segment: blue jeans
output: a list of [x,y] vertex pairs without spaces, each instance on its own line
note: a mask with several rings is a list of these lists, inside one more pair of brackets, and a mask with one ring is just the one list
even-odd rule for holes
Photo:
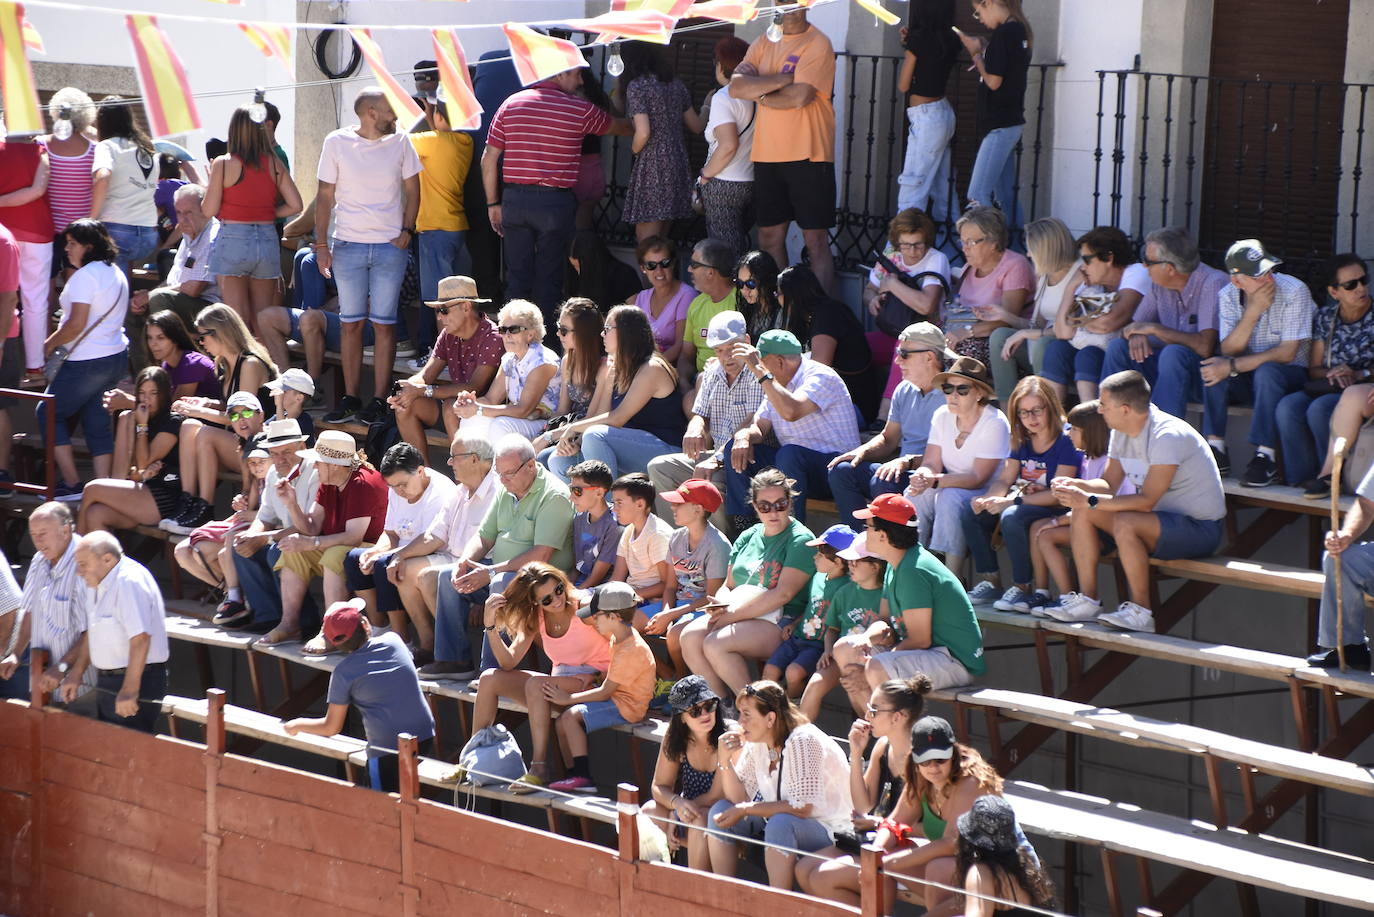
[[149,260],[157,249],[159,238],[157,226],[140,226],[128,224],[105,222],[103,224],[117,249],[115,265],[128,274],[132,267],[141,266]]
[[[317,313],[323,315],[325,323],[324,339],[326,351],[340,352],[342,348],[342,323],[337,313],[314,309]],[[290,309],[290,339],[304,343],[301,333],[301,320],[308,310],[298,309]],[[363,346],[373,346],[375,341],[375,331],[370,323],[363,327]]]
[[334,279],[322,277],[316,265],[317,260],[313,249],[307,247],[297,251],[293,263],[293,271],[295,295],[295,307],[302,310],[321,308],[335,289]]
[[368,320],[381,325],[396,325],[399,309],[399,297],[409,261],[409,251],[388,243],[359,243],[335,240],[332,249],[334,276],[338,290],[340,319],[346,323]]
[[988,132],[981,141],[971,175],[967,193],[968,199],[986,205],[999,207],[1006,215],[1008,226],[1018,225],[1015,199],[1016,167],[1015,148],[1021,137],[1024,125],[1016,125],[1009,127],[997,128]]
[[[1364,593],[1374,591],[1374,543],[1353,543],[1341,556],[1341,576],[1336,578],[1334,558],[1329,553],[1322,556],[1325,581],[1320,607],[1317,641],[1320,647],[1329,649],[1341,645],[1362,645],[1366,643]],[[1343,606],[1342,629],[1338,635],[1336,626],[1337,612],[1336,588],[1341,589]]]
[[754,460],[743,473],[736,472],[730,463],[725,464],[727,489],[725,505],[728,513],[735,515],[749,514],[753,511],[748,501],[749,482],[755,472],[772,465],[795,481],[798,494],[792,501],[792,516],[805,524],[807,498],[813,494],[824,497],[832,496],[827,465],[838,453],[822,453],[794,443],[778,447],[759,445],[754,446]]
[[610,469],[613,479],[625,473],[646,472],[649,462],[655,457],[675,452],[679,448],[666,443],[651,433],[642,430],[598,424],[590,427],[583,433],[580,452],[572,456],[549,455],[547,467],[563,481],[568,482],[568,470],[581,461],[594,459],[605,462]]
[[859,532],[864,528],[863,522],[854,518],[853,512],[864,507],[874,498],[883,493],[902,493],[905,481],[889,482],[876,477],[876,472],[880,463],[864,462],[858,465],[848,462],[842,462],[829,471],[829,483],[840,521],[849,525]]
[[349,591],[356,595],[360,592],[372,590],[376,592],[375,600],[377,610],[383,614],[403,610],[404,606],[399,595],[398,588],[387,578],[387,570],[395,556],[395,552],[385,554],[375,560],[370,574],[363,574],[360,568],[360,556],[369,548],[359,547],[349,551],[344,560],[344,573]]
[[277,544],[270,544],[249,557],[243,557],[235,551],[230,555],[238,578],[245,602],[251,611],[253,624],[265,624],[279,622],[281,615],[281,600],[278,576],[273,569],[281,553]]
[[[438,567],[437,594],[435,617],[435,660],[468,666],[474,659],[468,635],[468,621],[470,606],[475,605],[484,605],[490,593],[488,586],[471,593],[457,593],[452,584],[451,578],[456,565],[451,564]],[[490,652],[485,646],[485,639],[481,655],[484,667]],[[495,667],[494,659],[491,667]]]
[[[1142,363],[1131,359],[1127,339],[1112,340],[1108,345],[1102,371],[1102,379],[1119,371],[1134,370],[1141,372],[1152,387],[1151,402],[1162,411],[1180,418],[1186,417],[1188,401],[1203,399],[1200,369],[1201,357],[1192,349],[1182,345],[1170,344],[1156,350]],[[1220,433],[1208,426],[1208,419],[1204,411],[1204,436],[1219,436],[1224,434],[1224,425]]]
[[[459,274],[458,265],[464,246],[465,231],[426,230],[418,234],[418,260],[422,303],[437,300],[437,287],[441,279]],[[417,345],[422,350],[431,348],[437,339],[436,312],[422,304],[419,314],[419,326],[417,330]]]
[[274,223],[222,223],[214,240],[210,262],[210,270],[218,276],[247,277],[254,279],[276,279],[281,276],[280,259],[280,242]]
[[973,512],[970,503],[961,503],[959,510],[966,543],[973,560],[975,573],[996,575],[1000,570],[997,555],[991,545],[991,536],[1000,518],[1003,543],[1011,562],[1013,584],[1024,585],[1032,582],[1033,572],[1030,550],[1029,531],[1033,523],[1041,519],[1061,515],[1067,510],[1061,506],[1050,507],[1025,504],[1009,507],[1000,514]]
[[1094,345],[1076,349],[1068,340],[1054,339],[1047,343],[1044,353],[1041,375],[1049,381],[1067,386],[1079,381],[1096,383],[1102,378],[1105,352]]
[[1252,445],[1272,447],[1277,444],[1276,418],[1278,405],[1283,397],[1302,388],[1307,379],[1307,367],[1269,362],[1262,365],[1252,372],[1243,373],[1234,378],[1225,378],[1216,384],[1203,388],[1205,434],[1224,437],[1227,423],[1227,408],[1230,403],[1252,403],[1254,409],[1248,440]]
[[506,272],[506,299],[529,299],[535,302],[544,314],[546,327],[552,328],[556,321],[558,305],[561,301],[568,255],[574,233],[577,202],[572,191],[524,185],[506,184],[502,196],[503,247]]
[[[67,360],[46,390],[55,397],[53,402],[55,413],[55,446],[71,445],[70,420],[78,417],[84,431],[90,452],[94,457],[113,453],[113,437],[111,415],[103,406],[103,392],[115,387],[128,371],[128,355],[126,351],[88,360]],[[41,402],[35,410],[39,431],[45,430],[45,413],[48,402]]]
[[719,839],[730,841],[739,838],[762,839],[765,843],[810,852],[814,852],[832,844],[832,837],[825,827],[816,819],[804,818],[786,813],[780,813],[767,818],[751,815],[741,819],[728,829],[717,828],[716,817],[734,805],[727,799],[720,799],[712,806],[707,821],[709,831]]
[[12,699],[27,700],[31,697],[30,688],[30,654],[27,647],[20,656],[20,664],[8,679],[0,679],[0,699]]
[[1331,417],[1341,397],[1336,392],[1315,397],[1298,390],[1282,398],[1278,404],[1276,421],[1284,462],[1285,478],[1288,484],[1301,484],[1317,475],[1329,441]]

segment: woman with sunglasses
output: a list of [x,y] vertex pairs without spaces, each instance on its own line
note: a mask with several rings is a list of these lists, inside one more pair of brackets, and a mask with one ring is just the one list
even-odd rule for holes
[[740,534],[732,550],[725,585],[730,592],[748,586],[743,598],[732,599],[728,605],[706,605],[708,613],[695,619],[682,629],[680,642],[683,658],[693,673],[703,676],[718,695],[729,697],[749,682],[749,660],[766,661],[784,640],[778,622],[784,617],[794,620],[803,616],[808,602],[810,582],[815,573],[815,549],[807,545],[815,535],[791,515],[792,500],[796,497],[795,482],[775,468],[765,468],[754,475],[750,482],[749,499],[760,521]]
[[[603,337],[604,319],[600,309],[590,299],[575,297],[565,301],[559,313],[556,332],[563,349],[556,385],[559,399],[554,415],[555,429],[586,416],[595,392],[608,376],[608,361]],[[533,440],[540,463],[547,467],[556,437],[553,431],[547,429]]]
[[505,348],[497,374],[487,391],[480,396],[470,391],[461,391],[455,396],[454,410],[464,429],[495,442],[508,433],[515,433],[532,440],[542,432],[558,403],[558,392],[555,386],[559,357],[542,343],[545,333],[543,315],[537,306],[527,300],[512,300],[503,307],[498,316],[498,330]]
[[[546,785],[552,775],[547,759],[554,707],[544,694],[546,683],[575,694],[595,686],[610,666],[610,643],[589,624],[575,615],[583,600],[563,572],[544,562],[531,562],[521,567],[502,594],[489,598],[484,609],[484,637],[499,667],[485,671],[479,680],[472,725],[473,733],[495,722],[501,697],[524,703],[528,711],[532,745],[530,771],[517,784],[519,790],[532,791]],[[552,664],[551,674],[518,668],[537,640]]]
[[641,809],[642,813],[656,820],[666,819],[676,823],[666,829],[670,850],[674,853],[686,845],[688,866],[694,869],[710,871],[710,860],[707,846],[706,817],[711,808],[723,795],[723,781],[715,779],[719,762],[720,739],[730,722],[724,717],[717,696],[700,676],[688,675],[673,686],[667,699],[673,712],[657,758],[651,790],[653,799]]
[[1008,250],[1009,236],[1007,217],[998,209],[988,206],[971,206],[956,222],[957,241],[967,263],[956,282],[955,305],[944,317],[947,342],[957,353],[974,358],[987,365],[990,361],[990,335],[1002,327],[1025,328],[1031,323],[1026,304],[1036,287],[1035,273],[1028,258],[1017,252]]
[[848,764],[838,743],[809,721],[778,684],[766,680],[747,684],[735,697],[740,722],[721,736],[721,759],[716,768],[724,796],[710,809],[708,841],[712,872],[733,877],[738,863],[737,837],[750,838],[766,843],[765,862],[770,887],[793,889],[798,856],[785,850],[817,851],[832,845],[836,835],[852,829],[852,807]]
[[78,535],[98,530],[112,531],[132,529],[140,525],[153,525],[181,504],[182,491],[178,471],[178,430],[183,417],[171,412],[172,399],[169,375],[159,367],[148,367],[140,372],[135,382],[136,403],[131,412],[136,427],[132,451],[127,464],[110,477],[94,480],[85,486],[77,522]]
[[739,310],[745,317],[750,339],[756,342],[765,331],[782,326],[782,308],[778,301],[777,284],[779,269],[772,255],[759,250],[747,252],[737,263],[734,282],[737,292],[736,302]]
[[679,279],[677,273],[676,246],[670,239],[659,235],[652,235],[641,240],[636,247],[637,262],[650,285],[649,289],[640,291],[630,302],[649,316],[656,344],[666,360],[675,365],[684,345],[683,336],[689,305],[698,294],[694,288]]
[[[920,673],[905,680],[889,680],[872,689],[863,718],[855,720],[849,731],[850,790],[855,812],[852,830],[836,837],[837,844],[818,853],[823,859],[804,859],[797,865],[797,880],[802,890],[813,895],[856,907],[860,904],[858,859],[860,847],[873,842],[882,821],[893,813],[904,791],[913,725],[924,716],[927,696],[933,688],[930,679]],[[864,757],[870,738],[876,739],[870,757]]]
[[934,381],[944,394],[947,402],[932,417],[929,437],[920,466],[911,475],[906,494],[916,507],[921,544],[943,555],[946,566],[958,575],[968,546],[959,520],[962,507],[986,491],[998,469],[1002,467],[1010,451],[1010,424],[995,404],[991,376],[980,361],[962,356],[945,372],[936,375]]

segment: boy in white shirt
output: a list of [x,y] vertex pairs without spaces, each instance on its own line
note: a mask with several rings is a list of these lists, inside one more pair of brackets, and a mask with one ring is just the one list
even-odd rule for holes
[[611,490],[611,506],[618,523],[624,527],[611,580],[627,582],[640,598],[633,625],[642,632],[649,618],[662,609],[662,599],[668,578],[668,543],[672,527],[651,512],[658,493],[644,473],[624,474],[613,482]]

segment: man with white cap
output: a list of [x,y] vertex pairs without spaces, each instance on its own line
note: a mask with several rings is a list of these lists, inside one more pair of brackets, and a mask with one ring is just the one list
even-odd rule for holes
[[278,623],[281,611],[281,597],[278,579],[274,569],[280,556],[279,541],[297,532],[279,483],[284,482],[291,488],[296,506],[308,506],[319,489],[319,477],[313,456],[301,454],[302,446],[309,441],[296,420],[289,418],[270,422],[258,446],[266,449],[272,464],[264,481],[262,497],[256,518],[244,531],[232,536],[234,549],[233,561],[246,607],[229,607],[214,622],[227,627],[239,627],[264,634]]
[[285,370],[276,378],[268,382],[265,387],[273,396],[275,403],[275,413],[267,419],[267,423],[288,418],[296,420],[299,424],[302,432],[309,438],[315,435],[314,418],[305,412],[305,408],[316,392],[315,380],[304,370],[293,367]]
[[[735,352],[735,344],[751,344],[745,319],[741,312],[730,310],[712,316],[707,329],[706,342],[715,354],[715,361],[707,365],[700,378],[681,452],[656,457],[648,465],[648,474],[659,494],[675,491],[684,481],[695,478],[713,481],[723,493],[725,486],[725,467],[734,433],[750,423],[763,400],[762,386],[752,373],[745,372],[745,363]],[[722,506],[710,517],[717,529],[728,533],[728,518]],[[673,518],[671,505],[660,497],[656,507],[658,514],[670,522]]]

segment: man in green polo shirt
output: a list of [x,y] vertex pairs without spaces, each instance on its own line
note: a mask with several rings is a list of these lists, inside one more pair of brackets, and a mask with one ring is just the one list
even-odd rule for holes
[[[567,486],[537,463],[531,442],[518,434],[508,434],[494,446],[493,469],[502,488],[447,581],[440,579],[436,607],[435,661],[420,668],[421,679],[472,677],[475,673],[466,634],[469,608],[481,608],[492,590],[500,590],[524,564],[540,560],[563,570],[572,568],[571,523],[574,514]],[[480,670],[496,667],[484,636]]]

